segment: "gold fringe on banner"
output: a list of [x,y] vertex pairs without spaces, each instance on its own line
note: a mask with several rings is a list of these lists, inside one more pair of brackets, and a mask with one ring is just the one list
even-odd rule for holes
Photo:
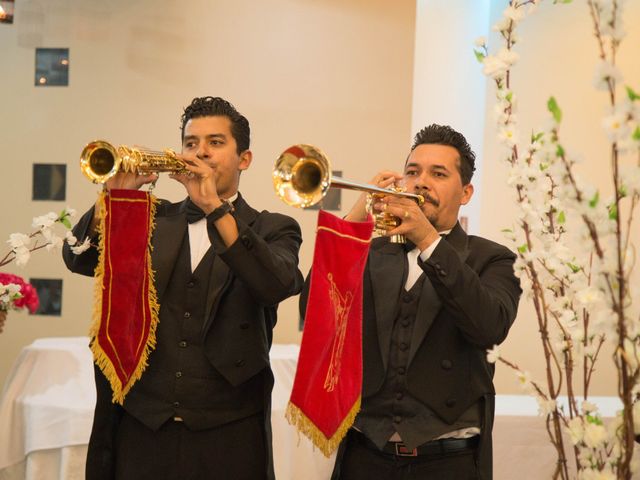
[[[98,252],[99,256],[98,263],[94,272],[94,298],[93,321],[89,333],[91,340],[90,348],[95,362],[108,380],[112,389],[112,402],[122,405],[125,397],[135,383],[142,375],[148,364],[148,357],[155,348],[156,344],[156,331],[160,306],[158,302],[153,269],[151,263],[151,252],[153,247],[150,242],[146,253],[148,294],[151,315],[149,330],[149,334],[139,361],[134,371],[125,384],[122,384],[116,372],[116,368],[111,359],[103,350],[98,340],[102,319],[103,285],[104,278],[105,250],[104,233],[106,226],[106,200],[107,192],[101,191],[96,206],[98,211],[94,213],[99,215],[100,220],[96,228],[99,237]],[[149,195],[150,204],[149,227],[149,243],[155,226],[156,203],[159,203],[156,197]]]
[[359,413],[361,404],[361,397],[359,396],[353,406],[349,411],[334,434],[331,438],[327,438],[321,430],[304,414],[302,410],[291,402],[288,403],[285,413],[285,417],[290,424],[312,441],[313,444],[320,449],[327,459],[336,450],[354,422],[357,414]]

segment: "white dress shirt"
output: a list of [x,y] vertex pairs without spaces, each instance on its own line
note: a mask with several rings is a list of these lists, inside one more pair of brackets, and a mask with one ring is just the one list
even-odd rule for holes
[[[193,273],[211,245],[208,234],[206,217],[205,217],[196,222],[188,224],[188,231],[190,248],[191,270]],[[237,199],[237,193],[230,198],[229,201],[233,202]]]

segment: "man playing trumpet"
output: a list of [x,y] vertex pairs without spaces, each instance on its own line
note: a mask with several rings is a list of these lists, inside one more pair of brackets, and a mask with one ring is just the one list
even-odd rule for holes
[[[430,125],[417,133],[402,175],[389,171],[380,172],[370,183],[385,188],[402,180],[410,193],[421,194],[426,201],[420,206],[412,199],[391,195],[378,199],[372,208],[377,212],[385,211],[401,219],[400,226],[389,228],[386,237],[373,239],[363,279],[363,381],[361,409],[352,428],[340,445],[332,478],[346,480],[407,479],[491,479],[491,433],[494,411],[493,365],[486,361],[486,349],[503,342],[515,317],[521,290],[513,269],[515,255],[505,247],[483,238],[466,234],[457,220],[460,206],[468,203],[473,193],[472,178],[475,156],[464,137],[448,126]],[[345,219],[363,222],[367,217],[366,196],[362,195]],[[390,243],[388,236],[405,235],[408,244]],[[301,300],[301,312],[305,313],[308,290],[306,285]]]
[[[229,102],[217,97],[195,98],[181,116],[182,154],[177,157],[185,163],[187,172],[170,175],[184,186],[188,197],[180,203],[161,202],[157,207],[152,243],[152,265],[155,272],[155,286],[160,306],[155,349],[151,352],[146,370],[127,394],[122,406],[112,403],[111,386],[100,369],[96,368],[97,402],[87,461],[87,479],[224,478],[257,479],[273,478],[270,425],[270,402],[273,377],[269,364],[269,353],[278,302],[301,291],[302,277],[297,266],[301,235],[299,226],[291,217],[252,209],[238,191],[240,176],[252,163],[249,122]],[[157,174],[118,173],[104,184],[106,189],[136,189],[157,179]],[[64,250],[65,262],[71,271],[92,276],[98,257],[95,248],[77,256]],[[99,218],[91,208],[73,229],[75,235],[95,237]]]

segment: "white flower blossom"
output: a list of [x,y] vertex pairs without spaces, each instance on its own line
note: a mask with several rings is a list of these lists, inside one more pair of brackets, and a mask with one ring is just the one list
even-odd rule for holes
[[581,417],[574,417],[573,419],[569,420],[567,429],[571,440],[574,445],[576,445],[582,442],[584,437],[584,433],[583,421]]
[[78,255],[89,249],[91,245],[89,237],[86,237],[84,241],[79,245],[73,246],[70,247],[73,253],[77,255]]
[[498,345],[494,345],[492,349],[488,349],[487,352],[487,361],[490,363],[496,363],[500,357],[500,352],[499,347]]
[[511,49],[503,48],[497,53],[497,58],[510,68],[510,67],[516,63],[519,58],[519,56],[516,52]]
[[597,90],[608,90],[609,86],[609,79],[615,83],[620,83],[622,80],[622,74],[618,67],[607,61],[602,61],[597,65],[594,77],[594,85]]
[[595,448],[599,447],[603,444],[608,440],[607,432],[604,426],[595,423],[587,422],[584,428],[584,435],[583,440],[587,447],[591,448]]
[[554,412],[557,408],[557,403],[555,399],[546,400],[543,398],[538,396],[536,398],[538,405],[538,411],[539,415],[546,417]]
[[595,404],[585,400],[582,403],[582,411],[584,414],[588,414],[593,413],[598,411],[598,407]]
[[474,41],[474,45],[477,47],[482,47],[486,46],[487,42],[487,40],[485,36],[480,36]]
[[20,233],[13,233],[9,235],[9,239],[7,242],[13,249],[22,248],[22,247],[26,248],[30,248],[32,244],[33,239],[27,235]]
[[50,213],[37,217],[33,218],[32,226],[35,228],[49,228],[53,226],[58,220],[58,215],[53,212],[48,212]]
[[24,266],[29,261],[31,254],[29,248],[28,248],[24,246],[19,246],[21,247],[16,247],[14,250],[16,257],[16,264],[19,266]]
[[515,23],[519,22],[525,17],[525,12],[524,8],[516,8],[513,6],[508,6],[503,12],[503,17],[507,18]]
[[484,74],[491,77],[495,79],[499,79],[505,76],[507,70],[509,66],[501,59],[496,56],[492,55],[487,55],[482,62],[484,66],[483,71]]
[[68,230],[65,235],[65,241],[71,246],[76,245],[77,241],[78,241],[76,237],[73,235],[72,231]]
[[70,218],[74,218],[77,214],[77,211],[74,209],[68,206],[65,209],[65,211]]
[[46,247],[45,247],[47,251],[50,251],[61,248],[63,244],[63,239],[60,237],[53,235],[49,238],[49,243],[47,243]]
[[605,117],[602,121],[602,125],[607,135],[608,139],[612,142],[619,142],[628,139],[631,134],[631,129],[626,120],[626,116],[619,111]]

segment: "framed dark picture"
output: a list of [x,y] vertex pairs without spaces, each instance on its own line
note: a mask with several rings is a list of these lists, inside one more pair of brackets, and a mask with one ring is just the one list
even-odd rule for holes
[[13,23],[14,15],[14,7],[15,5],[14,0],[0,0],[0,23],[4,23],[11,24]]
[[[335,188],[330,188],[325,196],[321,201],[316,204],[312,206],[307,208],[307,210],[316,210],[337,211],[341,210],[341,189]],[[336,171],[332,171],[332,176],[342,177],[342,171],[334,170]]]
[[52,86],[68,86],[69,82],[69,48],[37,48],[35,62],[35,86],[41,87]]
[[43,279],[31,278],[30,282],[37,291],[39,299],[39,307],[35,314],[36,315],[61,316],[62,289],[62,279]]
[[33,164],[33,191],[32,200],[45,200],[64,201],[66,198],[66,164]]

